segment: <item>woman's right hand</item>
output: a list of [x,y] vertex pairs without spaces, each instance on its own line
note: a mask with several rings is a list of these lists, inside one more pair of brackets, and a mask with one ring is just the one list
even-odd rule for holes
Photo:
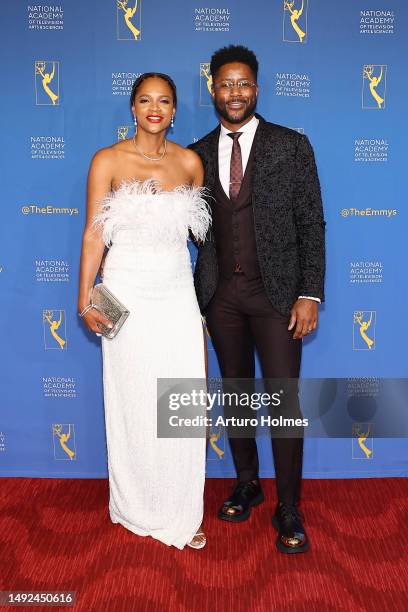
[[113,326],[110,320],[105,317],[102,313],[95,308],[90,308],[85,314],[82,318],[85,324],[89,331],[96,333],[101,335],[101,329],[100,325],[103,325],[111,329]]

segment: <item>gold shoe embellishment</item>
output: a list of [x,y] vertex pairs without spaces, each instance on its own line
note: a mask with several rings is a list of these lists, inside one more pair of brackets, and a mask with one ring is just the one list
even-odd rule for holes
[[240,514],[242,511],[242,507],[240,506],[224,506],[223,508],[223,512],[224,514],[233,515]]
[[283,544],[289,547],[295,547],[303,544],[305,542],[304,541],[303,537],[295,537],[297,536],[291,537],[286,537],[282,535],[281,540]]

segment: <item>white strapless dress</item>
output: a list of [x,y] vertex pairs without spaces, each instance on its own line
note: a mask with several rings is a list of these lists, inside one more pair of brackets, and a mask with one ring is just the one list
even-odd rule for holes
[[101,230],[104,242],[109,248],[104,267],[103,282],[131,312],[115,339],[102,339],[104,404],[107,442],[110,500],[109,511],[112,522],[119,523],[138,535],[151,537],[181,549],[191,540],[201,523],[203,514],[203,493],[205,474],[205,438],[157,438],[157,378],[205,378],[205,359],[202,321],[195,294],[190,256],[187,244],[189,228],[197,239],[204,238],[210,222],[210,210],[203,197],[203,188],[182,186],[170,191],[160,191],[154,180],[142,181],[125,182],[102,201],[92,223]]

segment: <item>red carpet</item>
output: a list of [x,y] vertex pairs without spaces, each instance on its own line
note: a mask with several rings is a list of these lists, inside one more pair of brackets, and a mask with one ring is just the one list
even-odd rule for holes
[[224,523],[215,518],[216,508],[230,489],[231,480],[211,479],[207,481],[205,526],[209,540],[204,551],[175,550],[152,540],[138,537],[121,526],[111,524],[107,513],[108,485],[106,480],[2,478],[0,482],[0,590],[77,590],[75,610],[98,611],[207,611],[218,612],[248,610],[329,611],[408,610],[408,479],[304,480],[302,509],[312,546],[308,554],[284,555],[276,551],[270,519],[275,500],[273,481],[263,480],[267,501],[254,510],[250,520],[239,525]]

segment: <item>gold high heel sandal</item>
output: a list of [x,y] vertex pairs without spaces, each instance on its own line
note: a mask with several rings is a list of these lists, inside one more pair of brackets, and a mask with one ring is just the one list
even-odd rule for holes
[[196,533],[191,541],[187,545],[192,548],[195,549],[200,549],[204,548],[207,542],[205,532],[200,528]]

